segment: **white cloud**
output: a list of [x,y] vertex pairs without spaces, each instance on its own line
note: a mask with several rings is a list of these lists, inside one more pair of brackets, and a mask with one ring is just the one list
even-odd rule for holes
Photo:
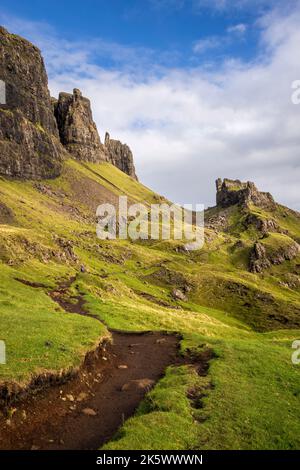
[[[198,68],[176,70],[157,65],[155,54],[151,50],[144,54],[144,60],[140,68],[136,61],[137,51],[121,46],[102,43],[117,59],[122,55],[122,64],[110,71],[95,64],[94,51],[100,40],[88,44],[73,44],[56,37],[51,31],[41,37],[38,29],[31,29],[30,37],[41,45],[50,73],[50,87],[53,95],[57,95],[59,91],[71,91],[73,87],[81,88],[84,94],[91,99],[95,118],[102,137],[106,129],[131,146],[135,155],[137,170],[141,181],[177,202],[214,204],[214,180],[218,177],[229,177],[255,181],[262,190],[270,191],[278,201],[300,210],[299,180],[300,176],[300,134],[299,129],[300,107],[291,103],[291,83],[300,78],[299,55],[300,32],[299,28],[300,10],[299,6],[286,16],[274,12],[263,17],[259,23],[261,30],[261,53],[256,62],[246,64],[229,59],[219,68],[210,71]],[[21,26],[11,28],[15,32],[21,32]]]
[[196,41],[193,46],[193,52],[197,54],[203,54],[213,49],[217,49],[222,43],[221,38],[216,36],[211,36],[213,37],[209,37]]
[[235,25],[228,28],[227,31],[230,34],[240,34],[242,35],[246,33],[248,26],[246,24],[242,23]]

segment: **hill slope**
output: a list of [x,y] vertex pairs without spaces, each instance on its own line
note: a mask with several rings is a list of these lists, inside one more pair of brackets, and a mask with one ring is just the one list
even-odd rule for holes
[[[189,253],[180,249],[181,242],[139,241],[134,243],[129,240],[101,241],[95,235],[95,208],[100,202],[115,201],[118,195],[127,195],[130,201],[159,202],[161,198],[108,163],[98,164],[84,163],[68,160],[59,179],[39,182],[0,181],[1,221],[0,227],[1,289],[1,336],[6,342],[9,360],[0,369],[1,383],[18,383],[24,386],[35,376],[49,372],[61,374],[77,368],[87,352],[109,335],[107,329],[94,319],[66,313],[48,294],[68,279],[76,277],[66,294],[70,298],[83,295],[90,313],[97,316],[110,327],[130,331],[157,330],[177,331],[182,335],[182,351],[191,350],[195,353],[209,347],[213,349],[217,357],[213,360],[207,377],[200,377],[185,366],[172,368],[141,406],[136,416],[127,422],[118,437],[107,448],[175,448],[299,448],[299,370],[291,362],[291,345],[300,333],[292,328],[299,327],[299,290],[297,286],[299,255],[266,265],[262,272],[251,272],[252,249],[259,239],[273,255],[299,238],[298,214],[276,205],[272,212],[257,206],[236,204],[225,208],[218,206],[207,211],[206,243],[202,250]],[[257,218],[276,221],[281,230],[263,234],[257,226]],[[185,300],[179,300],[173,294],[174,287],[185,293]],[[197,400],[202,402],[201,409],[195,404]]]

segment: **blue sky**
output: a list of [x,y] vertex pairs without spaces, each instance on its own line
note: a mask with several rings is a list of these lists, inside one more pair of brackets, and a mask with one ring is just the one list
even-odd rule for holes
[[[136,48],[143,48],[157,52],[158,63],[161,55],[168,66],[195,66],[207,61],[222,59],[226,56],[243,58],[247,60],[255,56],[258,37],[255,21],[264,12],[270,10],[276,1],[246,1],[244,7],[236,7],[244,1],[228,1],[229,7],[224,1],[174,0],[87,0],[83,2],[74,0],[57,1],[13,0],[1,0],[2,11],[28,20],[55,26],[56,31],[71,41],[81,40],[86,41],[97,37],[109,42],[117,43]],[[207,47],[200,50],[197,46],[198,42],[210,40],[211,46],[206,41]],[[112,66],[111,62],[104,59],[101,63],[106,66]]]
[[272,192],[276,199],[296,209],[300,209],[299,181],[300,177],[300,136],[299,129],[300,107],[291,104],[291,88],[293,81],[300,79],[299,51],[300,47],[300,0],[172,0],[131,0],[39,1],[1,0],[0,23],[10,31],[25,37],[39,46],[45,59],[51,94],[56,97],[60,91],[71,91],[75,86],[91,99],[94,117],[102,139],[107,129],[111,135],[129,144],[134,153],[138,173],[141,181],[176,202],[214,204],[215,196],[214,180],[218,177],[229,177],[255,181],[261,189]]

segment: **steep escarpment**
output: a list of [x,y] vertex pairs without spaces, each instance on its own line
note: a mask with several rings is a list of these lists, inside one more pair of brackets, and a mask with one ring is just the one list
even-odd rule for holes
[[61,92],[58,99],[50,98],[47,76],[43,60],[39,49],[21,37],[9,33],[4,28],[0,27],[0,79],[5,85],[5,100],[2,99],[3,92],[2,88],[1,98],[0,113],[0,174],[7,177],[36,180],[58,177],[61,173],[64,158],[70,156],[79,161],[96,163],[107,162],[111,163],[130,176],[136,179],[132,153],[129,147],[116,140],[111,140],[107,134],[104,145],[101,142],[98,131],[93,119],[90,101],[82,95],[79,89],[74,89],[73,94]]
[[64,150],[60,143],[55,119],[53,113],[44,64],[40,51],[33,45],[22,38],[7,32],[4,28],[0,27],[0,78],[6,85],[6,104],[0,106],[0,174],[9,177],[29,179],[50,178],[58,176],[61,170]]

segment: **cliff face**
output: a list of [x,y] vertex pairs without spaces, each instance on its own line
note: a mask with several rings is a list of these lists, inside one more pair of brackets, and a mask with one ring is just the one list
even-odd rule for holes
[[111,163],[125,173],[134,178],[137,179],[131,150],[126,144],[122,144],[120,141],[111,139],[108,133],[106,133],[104,146],[101,142],[96,125],[93,120],[90,101],[82,95],[80,90],[74,89],[72,94],[64,93],[60,93],[58,101],[54,101],[54,112],[57,122],[61,141],[65,148],[74,158],[78,160],[96,163],[105,161]]
[[0,105],[0,174],[11,177],[36,179],[43,178],[52,178],[58,176],[61,170],[63,149],[59,141],[58,131],[52,108],[47,81],[47,77],[42,57],[39,50],[29,42],[17,36],[8,33],[4,28],[0,27],[0,79],[5,82],[6,90],[6,105]]
[[216,182],[217,195],[216,198],[217,206],[223,208],[229,207],[236,204],[246,205],[252,202],[255,205],[259,207],[265,207],[270,208],[275,205],[274,199],[270,193],[262,192],[258,191],[254,183],[250,182],[241,182],[240,180],[236,180],[224,179],[225,180],[218,179]]
[[54,105],[54,112],[57,122],[61,141],[68,151],[75,159],[83,161],[94,162],[109,161],[100,140],[96,125],[93,120],[90,102],[87,98],[82,97],[80,90],[74,89],[73,94],[64,93],[60,93],[58,101]]
[[[8,33],[4,28],[0,27],[0,80],[5,83],[6,93],[4,105],[0,103],[0,174],[9,177],[27,179],[34,179],[53,178],[59,175],[61,171],[64,157],[68,153],[77,160],[96,163],[105,161],[111,163],[124,172],[136,179],[132,153],[127,145],[109,138],[108,133],[104,145],[101,143],[97,128],[93,120],[90,101],[82,96],[80,90],[74,89],[73,94],[60,93],[58,100],[50,98],[47,76],[43,60],[39,50],[29,42],[18,36]],[[3,89],[1,88],[0,98],[3,103]]]
[[105,150],[108,156],[109,161],[118,168],[130,176],[137,180],[133,158],[133,154],[127,144],[122,144],[120,141],[111,139],[109,133],[106,133],[105,138]]

